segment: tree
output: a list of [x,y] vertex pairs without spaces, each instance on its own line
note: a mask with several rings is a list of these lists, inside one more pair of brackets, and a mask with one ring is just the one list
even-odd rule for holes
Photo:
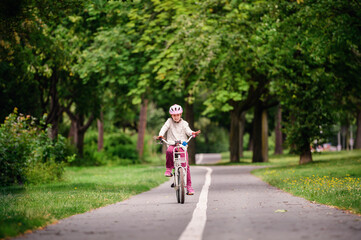
[[[134,83],[136,77],[131,75],[136,68],[135,62],[137,58],[131,62],[131,36],[127,36],[127,31],[124,27],[128,22],[128,10],[132,3],[114,2],[100,2],[88,4],[86,13],[84,14],[72,17],[74,23],[70,28],[69,33],[79,32],[79,37],[83,43],[75,49],[79,54],[75,60],[73,70],[78,78],[78,82],[83,86],[78,86],[81,90],[78,94],[78,101],[74,103],[77,109],[75,114],[70,113],[70,108],[67,109],[67,113],[73,121],[77,120],[78,134],[84,134],[81,130],[86,130],[90,125],[92,120],[100,115],[100,106],[109,102],[118,106],[124,102],[130,103],[126,95]],[[82,119],[87,115],[89,116],[88,121],[85,125]],[[94,96],[89,103],[88,96]],[[78,136],[77,139],[82,141],[83,137]],[[115,102],[106,98],[115,98]],[[88,33],[85,29],[92,29]],[[108,92],[107,89],[111,89],[112,93]],[[83,143],[76,144],[80,147]],[[120,95],[113,95],[117,93]]]
[[[177,33],[180,29],[178,23],[180,17],[187,11],[187,7],[192,6],[189,1],[179,1],[170,0],[162,2],[145,2],[141,8],[134,8],[129,15],[131,20],[128,25],[130,34],[141,32],[133,51],[145,57],[140,66],[139,77],[137,85],[130,93],[133,98],[133,103],[139,104],[141,100],[145,102],[152,99],[144,99],[145,97],[149,98],[149,91],[155,91],[168,98],[165,93],[175,92],[177,95],[182,94],[183,98],[187,98],[185,105],[186,120],[190,121],[190,125],[193,125],[190,111],[192,111],[192,94],[188,89],[193,89],[193,80],[191,75],[194,70],[191,66],[184,65],[181,69],[175,67],[174,57],[180,52],[174,52],[174,48],[178,46],[175,42]],[[140,151],[142,149],[143,139],[139,134],[138,145]],[[194,155],[194,151],[190,148],[191,160]],[[159,90],[165,91],[162,94]]]
[[[312,158],[309,146],[316,140],[320,142],[327,138],[332,125],[335,121],[335,112],[339,110],[335,102],[337,89],[343,89],[343,79],[335,70],[334,65],[342,62],[336,60],[343,56],[353,54],[357,62],[357,57],[354,53],[355,47],[359,45],[359,30],[357,21],[359,12],[354,11],[357,5],[357,1],[320,1],[284,2],[276,1],[275,17],[280,20],[278,31],[280,33],[277,41],[284,43],[279,46],[276,61],[277,68],[281,74],[277,76],[277,91],[282,105],[287,113],[286,120],[286,132],[288,144],[295,147],[296,152],[300,154],[300,164],[311,162]],[[341,48],[339,44],[345,44],[347,49]]]
[[277,107],[277,110],[275,118],[275,154],[281,154],[283,153],[283,149],[282,144],[283,144],[282,127],[282,109],[280,103]]
[[[47,0],[35,1],[1,1],[0,27],[1,35],[0,53],[1,59],[5,60],[0,62],[1,89],[5,99],[12,99],[2,105],[1,117],[3,117],[16,106],[20,107],[23,112],[39,117],[44,113],[49,112],[49,117],[46,123],[52,123],[52,132],[56,134],[56,128],[59,117],[58,98],[54,84],[64,68],[64,56],[61,50],[53,40],[49,34],[65,15],[70,14],[78,9],[82,6],[83,1],[65,0],[65,1],[53,3]],[[32,88],[32,93],[27,90]]]
[[361,149],[361,109],[358,109],[357,116],[357,122],[356,120],[357,129],[355,145],[355,149]]
[[262,15],[261,4],[246,3],[235,1],[231,3],[225,2],[204,1],[200,4],[189,5],[193,1],[177,3],[172,26],[171,24],[167,30],[171,30],[164,49],[155,59],[150,62],[157,74],[156,79],[165,83],[165,90],[171,86],[185,89],[187,102],[191,105],[193,96],[202,88],[210,88],[210,93],[206,102],[207,108],[204,114],[214,114],[225,112],[230,112],[232,121],[231,126],[231,161],[239,162],[239,122],[242,112],[252,107],[253,102],[260,97],[268,80],[261,69],[257,67],[263,61],[267,51],[267,47],[260,47],[266,40],[256,36],[261,29],[257,29],[256,25]]
[[239,162],[240,153],[239,148],[239,123],[243,112],[256,105],[258,101],[268,90],[268,84],[270,80],[268,73],[270,66],[269,59],[271,47],[269,45],[271,35],[268,33],[272,30],[272,26],[267,15],[267,11],[262,2],[255,3],[247,2],[240,2],[235,5],[224,9],[230,11],[225,16],[221,16],[222,25],[216,27],[222,31],[222,36],[225,36],[220,47],[224,52],[220,54],[215,62],[215,70],[216,74],[214,87],[210,86],[213,91],[210,99],[205,103],[210,107],[206,110],[211,112],[216,108],[223,109],[221,111],[230,112],[231,116],[230,139],[230,146],[231,162]]

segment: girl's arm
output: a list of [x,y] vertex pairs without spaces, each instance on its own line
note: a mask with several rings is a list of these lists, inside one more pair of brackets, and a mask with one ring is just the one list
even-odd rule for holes
[[193,134],[193,130],[190,129],[188,122],[184,121],[184,129],[187,136],[191,136]]
[[163,137],[168,130],[170,126],[170,119],[168,119],[162,127],[158,135],[159,137],[157,138],[162,137]]
[[195,137],[199,135],[201,131],[199,130],[195,132],[194,131],[190,129],[189,125],[186,121],[185,127],[185,131],[187,136],[189,136],[193,135]]

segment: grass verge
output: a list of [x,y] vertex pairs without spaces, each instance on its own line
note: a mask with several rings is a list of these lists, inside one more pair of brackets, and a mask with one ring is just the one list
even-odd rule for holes
[[81,213],[110,204],[127,199],[131,196],[151,189],[166,181],[163,175],[164,168],[144,166],[140,166],[94,167],[70,167],[66,169],[64,181],[48,184],[0,188],[0,238],[15,236],[30,230],[45,226],[58,220],[72,215]]
[[[298,165],[297,161],[290,161],[291,156],[278,158],[274,155],[274,161],[271,160],[272,167],[254,170],[252,173],[268,183],[292,194],[298,196],[323,204],[335,206],[341,209],[348,210],[354,213],[361,214],[361,151],[354,151],[350,152],[328,153],[314,154],[314,162],[306,165]],[[294,156],[295,160],[299,158]]]

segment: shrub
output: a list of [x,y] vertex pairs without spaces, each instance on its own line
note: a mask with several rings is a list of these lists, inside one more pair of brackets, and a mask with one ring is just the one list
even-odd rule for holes
[[51,160],[44,163],[42,162],[33,162],[27,167],[25,172],[26,178],[26,183],[31,184],[47,183],[50,182],[61,179],[62,176],[64,171],[64,162],[58,163],[54,162],[53,158]]
[[76,165],[95,165],[95,166],[111,164],[122,165],[132,164],[138,162],[138,157],[136,149],[136,143],[132,141],[130,137],[122,133],[106,133],[104,136],[104,147],[103,151],[97,152],[97,133],[94,131],[89,131],[85,138],[84,147],[85,145],[84,154],[84,159],[73,163]]
[[51,140],[47,135],[47,129],[43,130],[35,123],[35,119],[29,115],[25,117],[23,114],[18,114],[16,107],[13,112],[8,116],[5,121],[0,127],[0,184],[5,185],[44,182],[48,182],[53,180],[60,179],[63,173],[63,162],[68,158],[69,152],[67,151],[65,138],[61,136],[55,141]]
[[132,141],[127,135],[120,133],[112,133],[106,136],[105,135],[104,147],[104,151],[109,158],[112,159],[126,159],[131,160],[131,162],[135,163],[138,157],[137,151],[136,148],[136,144],[132,142]]

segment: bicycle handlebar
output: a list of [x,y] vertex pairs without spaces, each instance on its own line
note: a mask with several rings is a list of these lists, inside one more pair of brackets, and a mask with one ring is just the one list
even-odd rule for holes
[[181,145],[186,146],[191,139],[195,137],[192,135],[185,141],[181,142],[180,140],[173,143],[169,142],[163,138],[160,139],[160,140],[169,145]]

